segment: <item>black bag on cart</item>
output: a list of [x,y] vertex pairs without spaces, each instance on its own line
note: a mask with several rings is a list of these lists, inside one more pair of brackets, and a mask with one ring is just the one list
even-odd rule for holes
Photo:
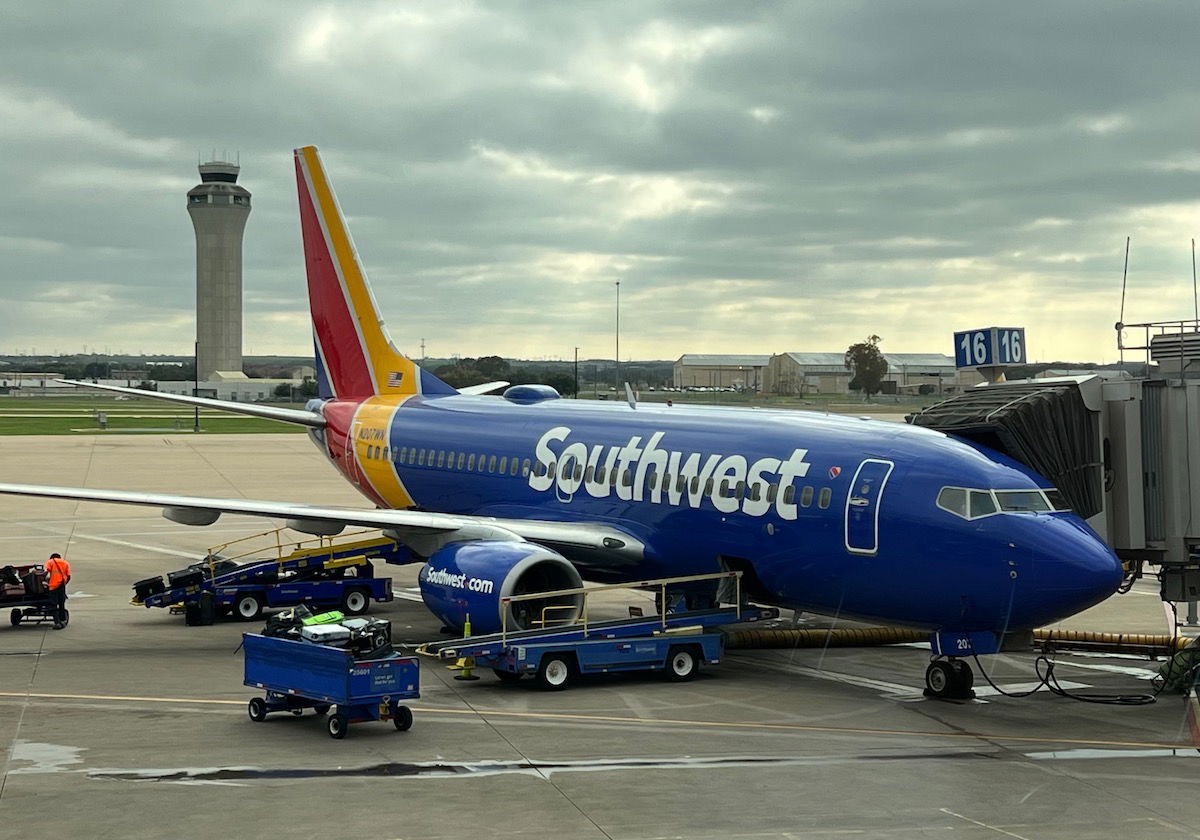
[[164,592],[166,590],[166,586],[161,575],[135,582],[133,588],[135,592],[135,596],[138,601],[144,601],[150,596]]
[[35,570],[29,572],[24,576],[23,580],[26,596],[38,596],[46,593],[46,580],[45,573],[40,571]]
[[17,584],[22,583],[14,566],[8,565],[0,569],[0,585],[7,584]]
[[188,567],[190,568],[168,573],[168,580],[171,589],[187,587],[200,584],[205,578],[205,573],[200,569]]

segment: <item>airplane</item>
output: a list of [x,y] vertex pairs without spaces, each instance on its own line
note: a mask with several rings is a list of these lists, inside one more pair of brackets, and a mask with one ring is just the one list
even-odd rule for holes
[[[155,506],[174,522],[207,526],[225,512],[277,518],[306,533],[333,534],[350,525],[382,529],[425,563],[418,578],[424,602],[445,623],[458,627],[469,612],[476,633],[500,628],[500,597],[579,587],[583,581],[627,582],[734,570],[742,572],[745,595],[761,604],[929,630],[933,654],[925,678],[927,695],[962,697],[974,681],[968,656],[997,652],[1004,637],[1061,620],[1114,594],[1123,577],[1121,562],[1048,481],[1021,464],[980,445],[917,426],[814,412],[570,400],[544,385],[515,385],[496,397],[485,393],[506,383],[456,390],[400,353],[385,326],[317,149],[309,145],[293,152],[320,394],[299,410],[78,383],[105,390],[231,411],[302,425],[335,468],[375,506],[367,509],[93,489],[0,483],[0,493]],[[709,606],[729,593],[705,590],[688,593],[692,605]],[[544,606],[572,607],[549,598]]]

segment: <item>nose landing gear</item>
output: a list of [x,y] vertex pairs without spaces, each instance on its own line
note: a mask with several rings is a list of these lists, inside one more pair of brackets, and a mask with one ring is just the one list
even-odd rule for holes
[[969,663],[959,658],[938,656],[932,659],[926,671],[924,695],[931,698],[960,700],[972,699],[976,696],[973,690],[974,676]]

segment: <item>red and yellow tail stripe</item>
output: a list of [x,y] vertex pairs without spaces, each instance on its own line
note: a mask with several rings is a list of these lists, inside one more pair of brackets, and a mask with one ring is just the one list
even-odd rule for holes
[[388,335],[334,193],[315,147],[307,146],[294,151],[311,314],[318,354],[335,398],[359,398],[380,395],[408,395],[424,393],[453,393],[453,389],[421,372],[420,368],[396,349]]

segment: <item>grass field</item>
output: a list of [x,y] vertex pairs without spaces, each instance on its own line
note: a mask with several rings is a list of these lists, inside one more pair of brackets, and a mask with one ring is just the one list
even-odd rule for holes
[[[155,399],[120,400],[105,396],[0,397],[0,435],[21,435],[194,434],[194,410]],[[938,396],[897,400],[892,397],[877,397],[870,404],[849,396],[788,397],[722,392],[641,392],[639,399],[643,402],[716,405],[801,409],[853,414],[901,414],[914,411],[939,400]],[[200,429],[202,434],[265,433],[304,433],[304,427],[218,411],[200,410]],[[106,428],[102,428],[98,418],[102,412],[107,418]],[[298,404],[279,403],[287,407],[300,408]],[[609,401],[616,399],[616,394],[608,394]],[[584,392],[584,400],[592,396]]]
[[[91,435],[152,433],[157,434],[194,434],[194,410],[153,399],[119,400],[108,397],[0,397],[0,435]],[[302,433],[305,428],[290,424],[216,411],[200,410],[200,429],[202,434],[263,433]],[[107,416],[107,428],[102,429],[98,417],[101,412]]]

